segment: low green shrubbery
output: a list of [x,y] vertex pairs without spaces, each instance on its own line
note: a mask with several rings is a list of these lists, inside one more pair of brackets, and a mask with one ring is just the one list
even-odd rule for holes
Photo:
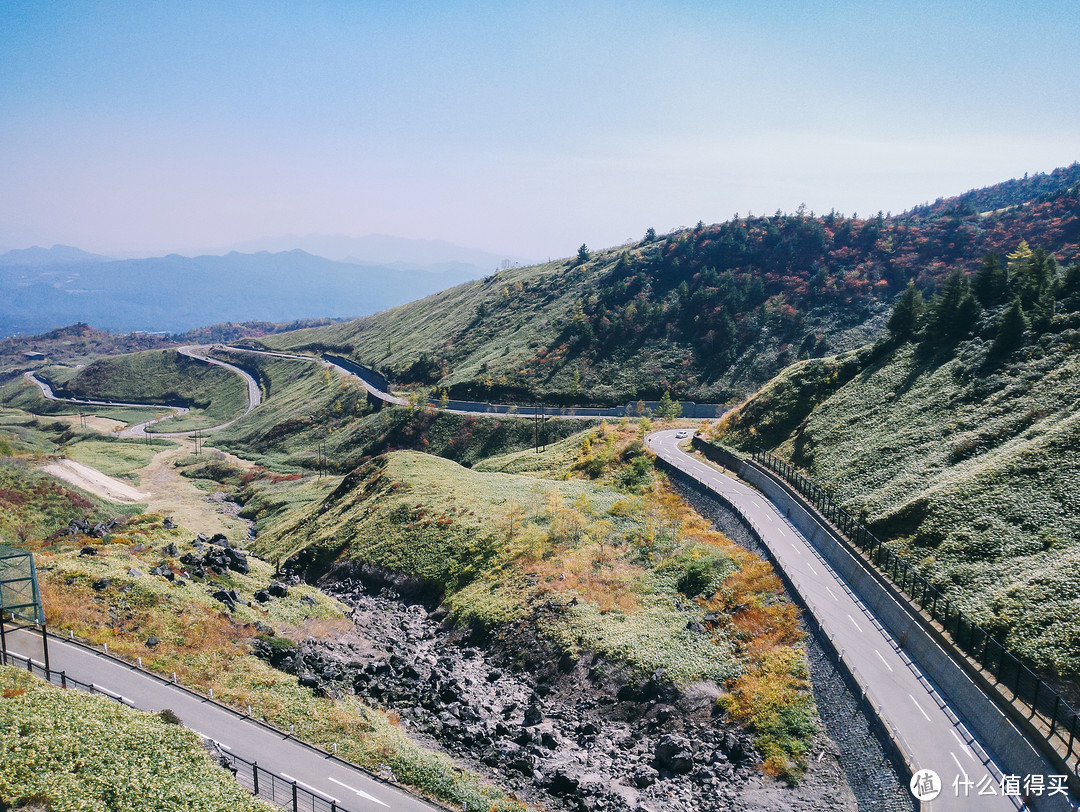
[[228,772],[212,762],[197,735],[154,714],[133,710],[105,698],[57,688],[16,668],[0,666],[0,808],[45,808],[58,812],[108,809],[112,812],[182,812],[219,812],[224,809],[240,812],[267,812],[278,808],[254,799]]

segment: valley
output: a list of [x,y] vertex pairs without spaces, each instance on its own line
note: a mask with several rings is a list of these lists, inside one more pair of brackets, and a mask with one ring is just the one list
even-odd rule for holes
[[[1077,695],[1075,442],[1078,277],[1076,165],[1039,179],[1040,198],[993,207],[1020,194],[1012,184],[980,191],[978,213],[962,198],[894,217],[751,216],[527,268],[514,268],[357,321],[280,331],[252,329],[213,346],[156,338],[122,340],[78,327],[13,344],[0,354],[0,528],[4,542],[35,553],[48,625],[275,726],[440,804],[502,810],[906,809],[920,723],[907,702],[953,724],[952,710],[932,687],[922,696],[923,671],[885,630],[873,668],[859,668],[876,698],[909,667],[914,687],[868,703],[841,650],[787,564],[752,532],[753,521],[782,523],[750,490],[674,447],[696,434],[737,453],[765,448],[796,464],[1073,703]],[[611,419],[534,417],[534,406],[635,404],[641,413]],[[1009,764],[957,722],[953,755],[978,752],[991,782]],[[678,400],[743,402],[717,421],[680,417]],[[492,415],[454,410],[457,398],[516,403],[518,414]],[[843,740],[857,717],[860,730],[906,730],[860,749]],[[878,622],[856,597],[847,618],[860,635]],[[718,492],[694,491],[679,475],[699,467]]]

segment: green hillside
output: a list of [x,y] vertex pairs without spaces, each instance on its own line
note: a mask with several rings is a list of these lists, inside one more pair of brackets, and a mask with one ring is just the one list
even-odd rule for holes
[[205,364],[171,350],[156,350],[101,358],[70,375],[46,377],[54,386],[55,393],[61,397],[189,406],[193,410],[182,418],[165,421],[155,428],[160,431],[177,431],[220,424],[243,413],[248,404],[246,384],[234,373],[222,368]]
[[295,556],[300,565],[320,573],[336,562],[359,561],[418,576],[434,585],[459,621],[493,626],[526,619],[566,652],[597,651],[645,676],[660,668],[679,685],[710,679],[728,688],[721,705],[734,717],[753,730],[770,772],[796,778],[805,767],[805,747],[816,726],[794,606],[783,598],[779,582],[768,566],[715,531],[655,478],[635,426],[604,426],[561,440],[538,465],[522,451],[485,461],[480,472],[428,454],[397,452],[375,458],[346,476],[329,495],[274,523],[258,537],[256,548],[268,559]]
[[[324,471],[346,474],[369,457],[392,450],[413,449],[453,459],[467,465],[496,454],[533,446],[535,428],[529,419],[512,420],[402,407],[386,407],[379,401],[372,402],[363,386],[354,377],[342,375],[317,363],[242,352],[216,351],[213,356],[243,368],[258,380],[265,396],[263,405],[214,437],[215,445],[279,471],[295,472],[318,469],[321,445]],[[595,421],[548,419],[542,433],[550,443],[593,425]]]
[[[397,383],[445,386],[453,396],[484,400],[614,403],[659,396],[664,391],[699,401],[727,401],[744,397],[793,361],[854,348],[881,334],[891,301],[911,282],[927,295],[940,288],[951,270],[976,271],[987,252],[1010,253],[1026,238],[1066,264],[1080,255],[1080,164],[946,201],[898,216],[846,217],[837,213],[749,216],[658,237],[651,233],[639,243],[497,274],[364,319],[265,337],[261,343],[270,348],[341,353],[381,370]],[[976,203],[1003,204],[991,211],[977,210]]]
[[151,808],[157,812],[218,812],[224,808],[240,812],[269,812],[277,807],[256,800],[225,770],[212,762],[197,735],[178,725],[165,722],[160,716],[130,709],[104,697],[63,690],[13,667],[0,667],[0,775],[0,809],[70,811],[105,808],[114,812],[141,812]]
[[[1034,252],[999,266],[1002,289],[996,293],[975,282],[984,310],[969,325],[959,327],[945,296],[935,301],[908,339],[896,335],[887,343],[839,358],[799,363],[784,372],[717,429],[719,440],[746,449],[761,445],[792,460],[898,550],[919,564],[922,572],[975,619],[1044,674],[1076,687],[1080,674],[1080,636],[1076,622],[1080,605],[1080,396],[1080,266],[1062,274],[1050,265],[1041,290],[1025,294],[1041,255]],[[1007,326],[1015,308],[1031,328],[1016,335]],[[951,338],[939,333],[946,324],[955,332]]]

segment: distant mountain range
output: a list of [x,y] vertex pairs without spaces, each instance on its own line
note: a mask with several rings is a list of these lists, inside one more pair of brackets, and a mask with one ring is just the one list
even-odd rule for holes
[[256,320],[283,321],[313,317],[341,317],[371,314],[491,273],[495,266],[478,266],[448,254],[450,260],[430,265],[345,262],[331,260],[299,250],[190,257],[175,255],[144,259],[114,260],[59,244],[49,249],[34,247],[0,254],[0,337],[44,332],[62,325],[84,322],[115,332],[146,331],[180,332],[215,323]]
[[486,273],[493,272],[506,262],[522,262],[520,257],[508,257],[439,240],[413,239],[377,234],[354,237],[343,235],[310,234],[272,237],[246,241],[205,253],[222,254],[234,251],[243,253],[278,252],[296,249],[337,261],[380,264],[421,266],[431,269],[459,267],[463,265],[474,266]]

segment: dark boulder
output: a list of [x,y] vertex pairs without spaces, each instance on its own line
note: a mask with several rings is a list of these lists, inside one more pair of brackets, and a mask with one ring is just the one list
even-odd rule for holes
[[235,589],[231,590],[219,589],[211,593],[211,597],[225,604],[229,611],[234,611],[238,602],[240,601],[239,596]]
[[288,596],[289,590],[285,584],[277,581],[272,581],[268,587],[267,590],[272,597],[283,598]]
[[672,773],[679,774],[689,773],[693,767],[693,753],[691,743],[686,737],[676,734],[664,734],[657,743],[654,752],[654,757],[657,767],[668,770]]
[[645,764],[640,764],[634,768],[631,775],[631,779],[635,786],[639,788],[644,788],[652,785],[659,778],[659,774],[657,770],[650,766]]
[[254,594],[254,598],[257,602],[261,603],[265,603],[271,600],[271,597],[268,591],[264,589],[260,589],[262,590],[257,590]]

